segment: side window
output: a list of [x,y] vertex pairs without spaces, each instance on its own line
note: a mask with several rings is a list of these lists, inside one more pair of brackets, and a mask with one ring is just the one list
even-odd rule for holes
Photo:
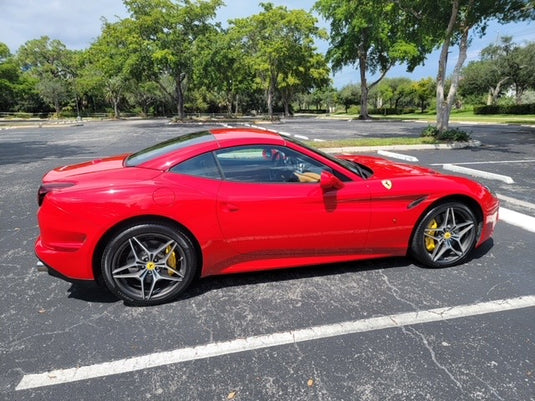
[[257,145],[253,146],[243,146],[216,151],[215,155],[218,163],[222,170],[225,179],[232,181],[245,182],[268,183],[316,183],[320,181],[322,170],[333,172],[329,167],[305,155],[285,147],[266,145]]
[[213,154],[210,152],[208,152],[187,160],[173,167],[170,171],[176,173],[215,179],[221,179],[221,175],[219,170],[216,164]]

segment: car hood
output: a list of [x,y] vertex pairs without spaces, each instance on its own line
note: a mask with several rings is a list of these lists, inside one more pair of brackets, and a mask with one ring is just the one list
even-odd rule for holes
[[48,172],[43,178],[43,182],[47,182],[68,179],[69,177],[78,176],[84,174],[99,172],[103,171],[120,169],[124,167],[124,159],[130,154],[124,154],[111,157],[94,160],[78,164],[62,166]]
[[403,163],[393,162],[382,158],[370,156],[347,156],[340,156],[340,158],[358,163],[368,167],[373,171],[373,177],[379,179],[390,179],[398,177],[419,175],[417,176],[426,175],[439,175],[440,173],[432,169]]

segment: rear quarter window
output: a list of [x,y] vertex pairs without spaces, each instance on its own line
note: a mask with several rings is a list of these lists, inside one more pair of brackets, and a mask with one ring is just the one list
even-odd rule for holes
[[134,167],[155,159],[168,153],[197,144],[212,141],[214,140],[214,136],[209,132],[205,131],[184,135],[165,141],[142,150],[133,154],[126,159],[125,166],[130,167]]
[[170,171],[174,173],[216,179],[221,179],[221,174],[219,169],[217,166],[212,152],[208,152],[185,161],[180,163],[172,168]]

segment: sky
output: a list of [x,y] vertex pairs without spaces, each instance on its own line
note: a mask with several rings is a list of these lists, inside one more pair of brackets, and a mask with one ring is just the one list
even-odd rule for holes
[[[13,54],[26,42],[44,36],[62,41],[70,49],[86,49],[100,35],[103,17],[112,22],[129,16],[121,0],[0,0],[0,42],[7,44]],[[535,22],[500,25],[494,22],[489,26],[486,36],[481,39],[474,37],[468,52],[468,58],[465,65],[470,61],[477,60],[482,49],[497,40],[501,36],[512,36],[515,43],[522,44],[535,40]],[[216,19],[224,24],[229,19],[245,17],[260,12],[257,0],[225,0],[226,6],[219,9]],[[419,66],[411,73],[406,72],[406,68],[402,66],[394,67],[386,77],[408,77],[414,80],[430,77],[435,78],[438,70],[438,50],[428,56],[423,66]],[[360,79],[357,68],[347,66],[333,76],[334,86],[340,88],[351,83],[358,83]],[[270,0],[274,5],[284,5],[290,9],[300,8],[310,10],[316,0],[288,0],[284,1]],[[457,49],[453,49],[448,64],[450,72],[457,58]],[[328,42],[317,42],[319,52],[325,53],[328,47]],[[320,26],[328,29],[328,24],[317,16]]]

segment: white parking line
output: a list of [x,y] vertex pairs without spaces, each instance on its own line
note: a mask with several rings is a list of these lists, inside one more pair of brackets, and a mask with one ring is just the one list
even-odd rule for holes
[[[488,164],[504,164],[525,163],[531,163],[535,162],[535,159],[526,159],[524,160],[509,160],[487,161],[482,161],[466,162],[462,162],[454,163],[457,165],[467,165]],[[433,166],[441,166],[445,164],[443,163],[434,163],[429,165]]]
[[179,349],[123,359],[102,363],[66,369],[62,369],[41,373],[25,375],[16,387],[16,391],[79,381],[136,371],[189,361],[278,346],[345,335],[406,326],[427,323],[500,312],[531,307],[535,307],[535,295],[509,299],[504,299],[474,304],[424,310],[339,323],[245,338]]
[[383,150],[378,150],[378,154],[389,157],[403,160],[411,162],[416,162],[420,161],[416,157],[402,154]]
[[444,164],[443,167],[446,171],[447,170],[463,174],[465,174],[492,180],[496,180],[504,182],[513,185],[514,181],[511,177],[499,174],[492,173],[480,170],[473,169],[452,164]]
[[519,227],[523,229],[531,232],[535,232],[535,217],[524,214],[502,207],[500,207],[499,214],[499,220],[513,225]]
[[526,208],[535,210],[535,204],[525,201],[506,196],[507,195],[499,194],[498,192],[497,196],[499,199],[512,204]]

